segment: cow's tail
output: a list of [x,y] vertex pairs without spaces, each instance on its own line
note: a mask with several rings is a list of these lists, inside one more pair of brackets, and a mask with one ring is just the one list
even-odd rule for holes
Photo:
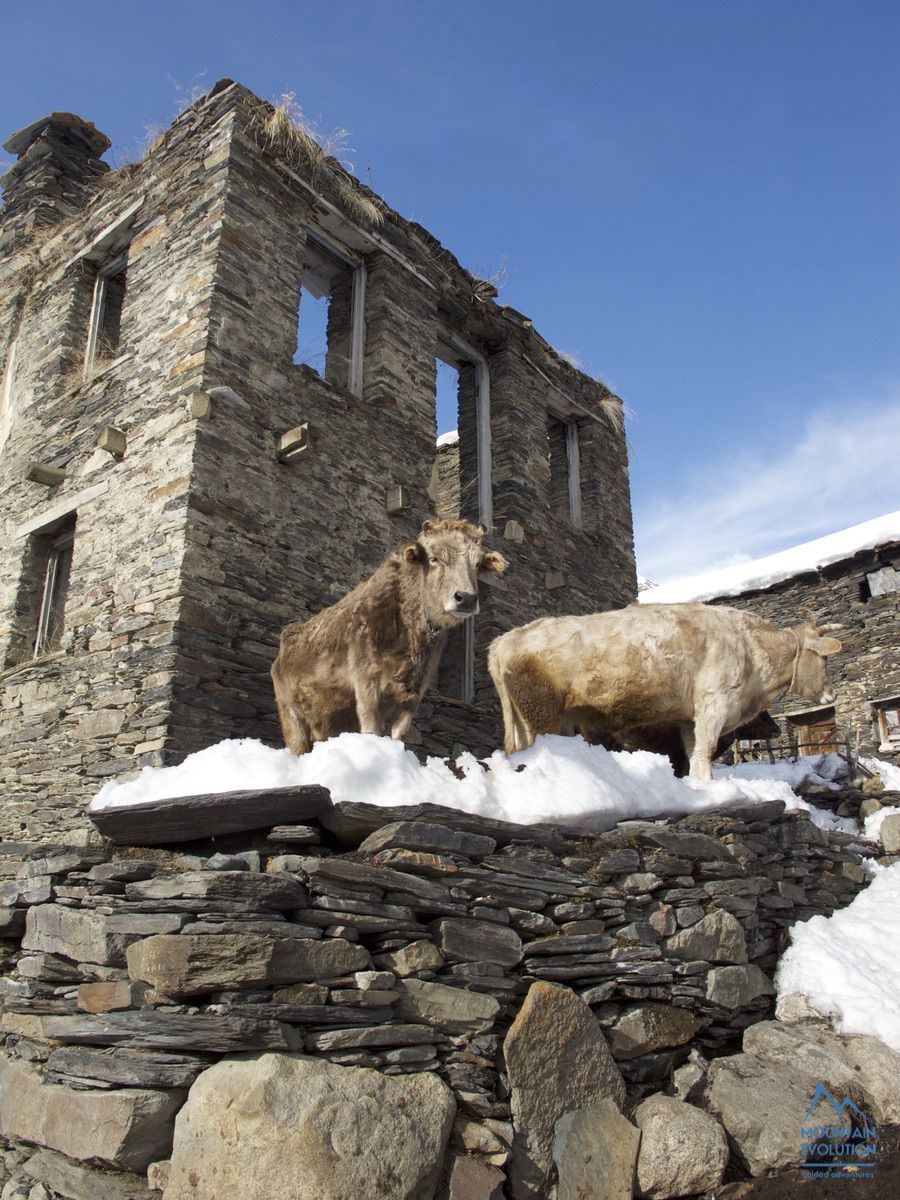
[[496,639],[490,646],[488,652],[488,668],[500,699],[504,728],[504,750],[507,755],[532,745],[535,735],[528,727],[514,698],[515,682],[514,672],[507,671],[501,660],[503,656],[498,644],[501,639]]

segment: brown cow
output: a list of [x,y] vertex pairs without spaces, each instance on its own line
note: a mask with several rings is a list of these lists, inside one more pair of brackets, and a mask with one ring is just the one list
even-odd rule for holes
[[343,599],[304,623],[288,626],[282,633],[280,649],[271,671],[286,746],[298,755],[307,752],[313,743],[348,730],[404,738],[423,694],[434,677],[449,631],[478,612],[478,574],[505,571],[507,561],[500,553],[482,548],[483,530],[464,520],[437,519],[424,522],[418,538],[407,542]]
[[841,650],[841,642],[823,635],[829,628],[807,624],[783,631],[751,613],[723,606],[686,603],[634,605],[609,613],[541,619],[496,638],[489,648],[489,666],[503,709],[506,753],[531,746],[536,735],[574,728],[621,737],[628,731],[662,726],[678,728],[689,760],[692,778],[711,780],[711,757],[720,736],[754,717],[771,697],[788,690],[820,704],[830,704],[835,696],[827,681],[825,657]]

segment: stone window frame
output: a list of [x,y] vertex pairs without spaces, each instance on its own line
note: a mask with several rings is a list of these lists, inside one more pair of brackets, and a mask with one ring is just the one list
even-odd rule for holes
[[[325,256],[347,268],[350,274],[351,285],[348,367],[347,378],[344,385],[350,393],[358,398],[362,398],[364,385],[365,331],[365,303],[367,280],[367,271],[364,259],[355,256],[335,240],[315,228],[306,228],[305,233],[306,244],[314,247]],[[302,276],[299,290],[304,288]],[[326,341],[326,360],[327,364],[328,345]],[[320,373],[324,380],[326,374]]]
[[879,753],[900,753],[900,696],[892,696],[871,701],[872,713],[879,742],[878,749]]

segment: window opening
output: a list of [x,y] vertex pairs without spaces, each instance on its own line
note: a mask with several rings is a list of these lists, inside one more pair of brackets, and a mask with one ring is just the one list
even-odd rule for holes
[[64,614],[71,570],[75,529],[75,518],[73,514],[52,534],[44,535],[43,577],[34,647],[34,658],[60,648],[64,629]]
[[299,293],[296,349],[292,361],[297,365],[306,365],[334,386],[348,389],[356,395],[362,395],[363,371],[365,266],[346,256],[334,246],[308,230]]
[[875,709],[875,713],[881,752],[900,753],[900,698],[896,698],[880,703]]
[[[436,515],[448,518],[463,518],[480,523],[489,529],[492,522],[490,448],[490,396],[487,364],[479,353],[451,336],[440,333],[435,350],[435,424],[437,439],[432,488]],[[441,696],[469,704],[474,702],[475,618],[471,618],[450,632],[438,671],[436,689]]]
[[120,344],[122,316],[125,300],[127,280],[127,251],[99,270],[95,279],[88,341],[85,357],[85,369],[89,368],[99,360],[114,358]]
[[579,437],[579,425],[573,421],[563,421],[552,415],[548,415],[547,426],[548,454],[550,473],[550,502],[551,512],[566,517],[574,527],[580,528],[582,524],[582,506]]

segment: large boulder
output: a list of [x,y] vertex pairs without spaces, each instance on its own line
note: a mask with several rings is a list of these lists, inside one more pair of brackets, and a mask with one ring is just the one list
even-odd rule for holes
[[556,1123],[563,1114],[609,1098],[620,1108],[625,1098],[625,1087],[600,1028],[588,1005],[569,988],[540,981],[532,985],[504,1041],[504,1051],[511,1093],[511,1104],[515,1133],[510,1174],[510,1190],[515,1200],[538,1200],[546,1195],[553,1166],[553,1145]]
[[716,1187],[721,1181],[729,1156],[727,1139],[720,1125],[706,1113],[689,1104],[669,1096],[656,1094],[641,1103],[635,1111],[634,1119],[641,1132],[641,1142],[637,1165],[638,1196],[659,1200],[690,1195]]
[[620,1113],[617,1105],[611,1099],[603,1099],[582,1109],[564,1114],[556,1124],[553,1152],[558,1174],[557,1200],[631,1200],[641,1133]]
[[807,1073],[823,1079],[829,1077],[835,1085],[846,1091],[861,1087],[875,1122],[889,1124],[900,1124],[900,1054],[875,1037],[865,1036],[841,1036],[821,1022],[787,1025],[779,1021],[767,1021],[752,1026],[744,1033],[743,1046],[746,1052],[794,1064]]
[[432,1200],[456,1110],[451,1091],[429,1072],[393,1078],[372,1070],[337,1066],[318,1059],[288,1054],[263,1054],[225,1059],[199,1076],[176,1123],[171,1169],[163,1200],[219,1200],[228,1196],[248,1196],[263,1200],[357,1200],[369,1196],[385,1200]]

